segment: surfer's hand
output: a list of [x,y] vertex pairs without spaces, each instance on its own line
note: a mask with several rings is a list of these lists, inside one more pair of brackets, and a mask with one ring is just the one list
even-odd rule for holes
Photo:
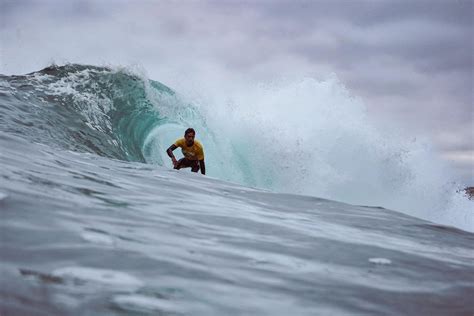
[[174,167],[176,167],[178,163],[176,159],[174,158],[172,158],[172,162]]

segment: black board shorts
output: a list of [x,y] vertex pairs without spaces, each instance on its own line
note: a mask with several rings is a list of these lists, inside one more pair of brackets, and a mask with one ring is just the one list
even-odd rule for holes
[[181,158],[178,162],[174,169],[178,169],[191,167],[191,170],[195,172],[197,172],[199,169],[199,165],[198,160],[190,160],[185,158]]

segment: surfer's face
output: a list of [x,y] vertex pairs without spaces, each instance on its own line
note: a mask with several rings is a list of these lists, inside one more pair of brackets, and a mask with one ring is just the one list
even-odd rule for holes
[[194,143],[195,134],[193,133],[189,133],[185,135],[186,145],[188,146],[192,146]]

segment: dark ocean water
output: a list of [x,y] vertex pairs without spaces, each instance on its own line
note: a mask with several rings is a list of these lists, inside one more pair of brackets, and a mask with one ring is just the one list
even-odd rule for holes
[[[247,178],[243,180],[211,173],[207,176],[169,169],[161,154],[167,146],[160,137],[181,130],[183,125],[198,122],[208,133],[206,145],[212,143],[213,132],[202,113],[178,99],[172,90],[156,82],[143,80],[127,71],[88,66],[70,65],[63,67],[53,67],[25,76],[0,76],[0,215],[1,260],[0,315],[473,315],[474,309],[474,234],[449,226],[434,223],[380,207],[359,206],[306,195],[282,193],[252,187],[271,181],[271,173],[263,173],[263,179]],[[249,162],[237,157],[235,163],[240,169],[248,167]],[[206,153],[212,163],[213,150]],[[156,99],[164,106],[156,109]]]

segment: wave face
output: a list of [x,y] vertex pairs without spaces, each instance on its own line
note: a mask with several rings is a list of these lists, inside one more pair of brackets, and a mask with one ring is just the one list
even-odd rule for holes
[[212,97],[179,95],[161,83],[147,79],[144,75],[124,69],[74,65],[54,66],[23,76],[0,76],[0,95],[3,114],[0,120],[2,131],[19,135],[32,141],[79,152],[87,152],[110,158],[170,166],[165,150],[190,125],[197,130],[197,137],[204,144],[209,175],[225,180],[276,191],[311,195],[355,204],[383,206],[436,222],[474,231],[472,205],[463,195],[455,193],[463,185],[454,183],[449,169],[424,142],[413,140],[407,141],[400,136],[377,129],[368,117],[362,104],[351,96],[335,78],[320,82],[312,79],[277,85],[258,86],[234,93],[217,93]]
[[36,144],[0,131],[1,156],[0,207],[1,218],[0,309],[3,315],[151,315],[303,315],[471,315],[474,310],[474,234],[453,228],[437,225],[390,210],[352,205],[312,197],[268,192],[190,173],[152,165],[106,158],[89,154],[58,150],[42,144]]

